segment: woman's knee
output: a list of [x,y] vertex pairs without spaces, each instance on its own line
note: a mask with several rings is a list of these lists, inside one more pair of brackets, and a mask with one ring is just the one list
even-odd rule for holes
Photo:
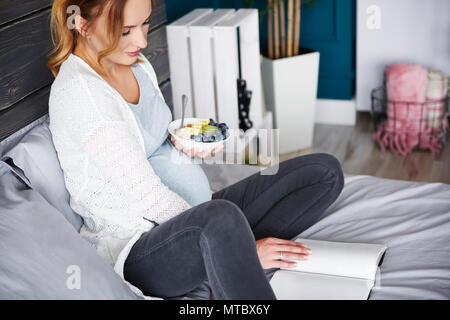
[[319,159],[320,163],[326,168],[328,174],[326,174],[322,177],[325,179],[329,179],[333,180],[337,190],[340,193],[344,185],[344,177],[342,168],[340,163],[338,159],[334,156],[330,154],[324,153],[319,153],[321,154],[316,154]]
[[319,165],[318,168],[321,168],[321,171],[325,171],[325,173],[330,173],[334,176],[339,178],[343,177],[342,168],[340,163],[338,159],[334,155],[326,153],[315,153],[298,157],[298,160],[302,162],[306,161],[307,163]]
[[321,153],[317,155],[320,156],[321,162],[325,165],[331,170],[333,170],[337,172],[341,172],[342,170],[341,165],[339,161],[334,155],[326,153]]
[[232,226],[239,225],[246,222],[246,219],[242,211],[236,204],[231,201],[224,199],[216,199],[212,200],[210,205],[211,213],[210,217],[213,222],[219,223],[225,226]]
[[[292,160],[296,159],[296,166],[302,167],[306,165],[310,167],[307,172],[315,177],[319,177],[321,182],[328,183],[333,183],[337,192],[339,192],[342,190],[344,183],[344,177],[341,165],[339,161],[336,157],[331,154],[325,153],[315,153],[297,157]],[[307,174],[303,171],[299,171],[299,174],[302,175]]]
[[214,233],[220,233],[224,232],[228,234],[235,232],[243,232],[243,228],[251,231],[246,218],[241,209],[234,203],[228,200],[222,199],[214,199],[216,200],[211,200],[203,204],[203,208],[197,214],[201,222],[202,228],[203,230]]

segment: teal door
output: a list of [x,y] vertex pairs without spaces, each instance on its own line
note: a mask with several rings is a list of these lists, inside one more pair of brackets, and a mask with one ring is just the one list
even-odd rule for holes
[[356,1],[352,0],[318,0],[317,4],[312,8],[303,5],[302,15],[300,39],[301,46],[316,50],[320,52],[319,80],[318,92],[318,98],[329,99],[343,99],[347,100],[352,99],[355,91],[355,61],[356,18]]
[[[318,99],[337,99],[348,100],[352,99],[355,91],[355,68],[356,10],[356,0],[316,0],[316,4],[312,8],[302,4],[300,45],[320,52],[319,82],[318,89]],[[169,23],[196,8],[242,8],[246,5],[244,0],[198,0],[194,1],[166,0],[167,11]],[[267,47],[267,16],[263,16],[261,21],[260,36],[261,47]],[[267,0],[255,0],[254,8],[264,8],[267,4]]]

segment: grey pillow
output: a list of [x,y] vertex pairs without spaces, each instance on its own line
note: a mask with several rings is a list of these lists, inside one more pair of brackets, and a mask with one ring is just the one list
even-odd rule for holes
[[70,204],[70,195],[67,190],[65,185],[63,172],[59,162],[47,121],[44,121],[36,126],[26,133],[18,143],[13,146],[2,156],[1,160],[5,161],[8,157],[12,158],[15,164],[24,171],[25,175],[29,179],[34,190],[38,192],[52,205],[61,212],[78,232],[83,224],[83,218],[71,209]]
[[15,167],[13,162],[9,160],[8,164],[1,160],[0,165],[0,299],[129,299],[136,300],[141,298],[134,294],[123,280],[115,273],[114,269],[98,256],[94,248],[78,234],[62,215],[37,192],[33,190],[20,168]]

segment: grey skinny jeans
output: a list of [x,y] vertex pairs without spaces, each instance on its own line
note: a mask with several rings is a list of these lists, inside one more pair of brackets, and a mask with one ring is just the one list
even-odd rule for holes
[[125,279],[140,289],[145,294],[166,298],[183,296],[200,286],[204,281],[208,281],[217,300],[237,300],[267,300],[276,299],[257,254],[255,240],[270,237],[291,239],[315,223],[321,215],[338,197],[344,185],[344,178],[339,161],[332,155],[320,153],[297,157],[280,163],[278,171],[275,175],[262,175],[258,172],[232,185],[214,193],[211,200],[196,206],[157,226],[142,235],[132,248],[125,262],[124,271]]

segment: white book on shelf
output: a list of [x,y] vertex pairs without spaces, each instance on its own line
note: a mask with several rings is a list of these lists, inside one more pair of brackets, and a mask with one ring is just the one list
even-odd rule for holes
[[195,107],[195,116],[198,118],[214,118],[217,122],[216,105],[216,77],[214,67],[214,47],[213,28],[216,24],[233,16],[235,9],[219,9],[209,13],[189,26],[190,42],[190,50],[192,69],[192,75],[193,97]]
[[185,112],[185,117],[194,117],[193,100],[192,98],[193,94],[191,76],[191,65],[189,33],[189,25],[211,13],[214,9],[195,9],[187,14],[166,26],[167,34],[168,52],[170,69],[170,73],[173,102],[173,113],[174,119],[180,119],[182,115],[182,107],[181,98],[184,93],[189,97]]

